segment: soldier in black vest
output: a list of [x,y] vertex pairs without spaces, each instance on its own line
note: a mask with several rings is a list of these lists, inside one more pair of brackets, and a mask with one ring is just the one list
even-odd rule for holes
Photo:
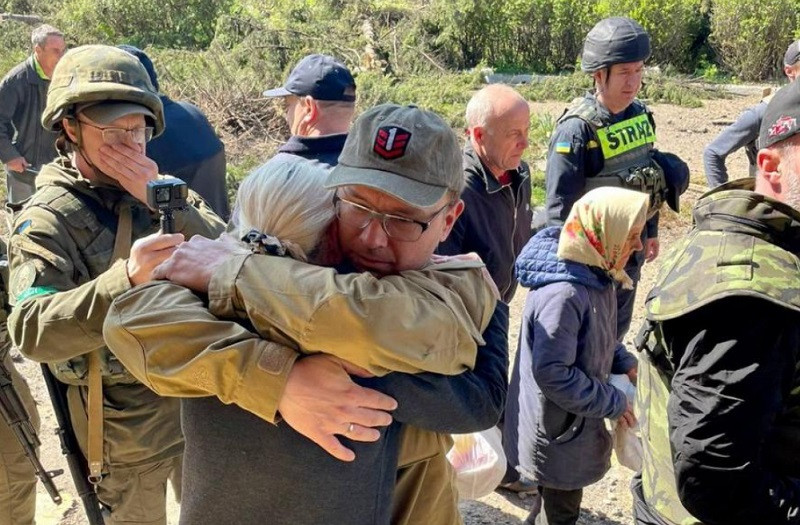
[[639,279],[642,264],[655,260],[659,253],[658,228],[658,210],[665,200],[677,210],[679,194],[688,186],[688,166],[674,155],[659,152],[654,149],[656,136],[653,116],[646,106],[636,98],[642,85],[644,63],[650,55],[650,38],[644,29],[632,19],[621,17],[603,19],[587,34],[582,57],[582,70],[593,75],[596,91],[575,100],[559,120],[550,141],[546,170],[547,214],[549,225],[562,225],[575,201],[588,191],[598,186],[619,186],[651,194],[650,216],[642,238],[644,249],[632,256],[625,270],[634,282],[634,290],[618,290],[617,336],[621,341],[629,329],[635,294],[635,286]]

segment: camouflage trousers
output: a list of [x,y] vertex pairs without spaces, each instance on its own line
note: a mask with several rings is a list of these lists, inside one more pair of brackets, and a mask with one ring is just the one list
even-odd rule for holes
[[[36,479],[34,470],[17,439],[5,421],[0,418],[0,525],[32,525],[34,521],[36,494]],[[14,367],[7,353],[4,363],[11,373],[13,386],[23,403],[37,432],[39,431],[40,424],[38,411],[27,384]]]

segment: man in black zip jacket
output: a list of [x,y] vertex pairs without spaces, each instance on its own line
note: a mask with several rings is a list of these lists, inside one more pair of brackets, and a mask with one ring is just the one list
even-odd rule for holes
[[514,261],[531,236],[532,211],[530,207],[531,189],[529,167],[520,159],[528,144],[528,132],[530,124],[530,111],[527,102],[513,88],[496,83],[485,87],[474,95],[467,105],[466,114],[468,141],[464,149],[463,165],[467,184],[462,196],[466,209],[456,223],[449,237],[439,245],[437,252],[446,255],[476,252],[485,263],[500,292],[503,301],[508,302],[513,298],[517,284],[514,272]]

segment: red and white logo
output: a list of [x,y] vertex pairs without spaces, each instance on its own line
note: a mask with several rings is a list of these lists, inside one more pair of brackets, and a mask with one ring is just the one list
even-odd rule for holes
[[373,148],[373,151],[385,159],[390,160],[396,159],[403,156],[412,134],[404,129],[394,126],[386,126],[378,129]]
[[784,134],[792,131],[797,125],[796,119],[792,117],[787,116],[783,116],[776,121],[770,128],[768,134],[770,138]]

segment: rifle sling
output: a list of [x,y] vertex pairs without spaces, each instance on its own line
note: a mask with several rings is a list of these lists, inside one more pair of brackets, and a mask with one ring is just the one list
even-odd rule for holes
[[[99,351],[94,351],[87,354],[88,372],[88,401],[87,405],[88,431],[87,459],[89,466],[89,481],[95,485],[101,481],[103,468],[103,438],[104,434],[103,407],[102,370]],[[119,219],[111,261],[112,266],[117,260],[128,258],[132,243],[132,217],[130,203],[124,202],[120,206]]]

